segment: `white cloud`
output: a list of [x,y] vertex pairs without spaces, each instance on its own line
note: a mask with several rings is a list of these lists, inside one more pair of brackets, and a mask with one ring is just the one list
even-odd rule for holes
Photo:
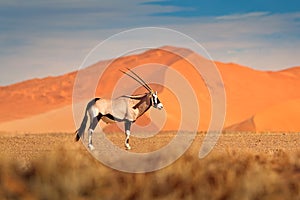
[[257,18],[265,16],[269,14],[269,12],[252,12],[248,13],[238,14],[228,15],[216,17],[216,19],[221,20],[237,20],[253,18]]

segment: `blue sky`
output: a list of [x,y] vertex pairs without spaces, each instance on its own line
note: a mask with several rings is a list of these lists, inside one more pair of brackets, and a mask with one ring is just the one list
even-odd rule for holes
[[[138,27],[153,26],[170,28],[181,32],[193,38],[204,46],[214,60],[237,63],[261,70],[278,70],[294,66],[300,66],[300,3],[296,0],[254,0],[250,1],[218,0],[184,0],[153,1],[141,0],[120,0],[100,1],[94,0],[80,1],[60,0],[46,1],[30,0],[24,1],[18,0],[0,1],[0,59],[1,63],[0,72],[1,76],[0,85],[5,85],[36,77],[54,76],[78,69],[81,63],[90,50],[100,42],[113,35],[125,30]],[[117,43],[111,49],[107,49],[107,53],[104,57],[110,58],[112,49],[118,47]],[[138,39],[129,42],[139,42]]]
[[275,1],[273,0],[252,0],[248,1],[226,0],[213,0],[209,1],[201,0],[184,0],[186,1],[178,0],[169,0],[165,1],[154,1],[146,3],[145,4],[165,6],[175,6],[183,9],[177,11],[171,12],[158,12],[153,15],[168,16],[195,17],[208,16],[228,15],[240,13],[262,12],[279,13],[284,13],[295,12],[299,11],[299,7],[300,5],[299,1],[293,0],[286,1],[280,0]]

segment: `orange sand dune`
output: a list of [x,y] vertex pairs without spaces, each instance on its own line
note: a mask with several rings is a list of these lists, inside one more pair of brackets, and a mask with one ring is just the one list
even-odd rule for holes
[[271,132],[277,131],[298,132],[300,129],[299,117],[300,115],[300,99],[295,99],[297,100],[290,100],[271,107],[261,112],[256,114],[254,117],[254,122],[256,127],[256,131],[260,132],[261,131],[273,131]]
[[1,123],[0,125],[0,129],[7,132],[18,133],[44,133],[67,132],[74,132],[75,128],[74,122],[73,120],[72,109],[71,105],[70,105],[57,109],[52,110],[48,112],[31,116],[26,118],[13,120]]
[[[235,130],[278,131],[300,131],[299,125],[295,119],[300,106],[300,102],[294,99],[300,99],[300,66],[276,72],[260,71],[232,63],[214,62],[219,70],[224,83],[227,98],[226,103],[227,107],[224,127],[230,127]],[[73,72],[65,75],[40,79],[35,79],[0,88],[0,130],[4,131],[31,132],[53,132],[62,131],[67,132],[75,130],[71,106],[73,87],[77,72]],[[151,77],[161,76],[166,83],[176,83],[176,78],[172,73],[176,72],[188,81],[195,93],[200,109],[200,117],[199,131],[205,131],[210,123],[212,106],[209,92],[201,76],[186,59],[197,59],[205,71],[214,65],[206,59],[188,49],[172,47],[162,47],[164,48],[150,50],[143,53],[119,58],[115,60],[101,61],[85,69],[83,73],[88,72],[93,74],[98,72],[100,67],[104,67],[109,64],[98,82],[98,86],[93,96],[111,97],[115,87],[119,80],[125,80],[121,86],[121,92],[138,85],[119,71],[120,69],[133,68],[142,66],[143,72],[141,76],[146,80],[152,80]],[[160,100],[165,104],[165,124],[154,123],[153,128],[161,126],[162,130],[175,130],[179,128],[181,112],[179,102],[175,92],[157,84],[150,84],[159,94]],[[86,103],[92,95],[84,93],[84,88],[88,88],[94,85],[95,81],[84,75],[82,86],[81,103]],[[150,111],[145,117],[136,122],[143,127],[149,125]],[[185,103],[185,110],[195,111],[194,104]],[[115,126],[106,126],[105,130],[110,131],[118,130]],[[182,91],[186,89],[185,85],[177,84],[176,88]],[[144,93],[145,89],[141,87],[132,93]],[[158,71],[158,65],[167,66],[162,70]],[[178,56],[176,52],[183,54],[184,58]],[[284,119],[291,119],[287,123]],[[279,116],[275,120],[273,116]]]
[[255,114],[267,108],[292,99],[296,99],[300,97],[299,87],[300,85],[300,79],[296,76],[290,76],[290,72],[292,74],[295,72],[300,71],[300,67],[292,69],[291,72],[287,70],[288,74],[280,72],[257,71],[252,69],[234,64],[225,64],[217,62],[217,64],[221,72],[225,85],[227,100],[227,118],[225,126],[229,126],[240,122],[250,118]]
[[298,132],[300,129],[300,125],[299,121],[300,117],[300,99],[296,99],[294,100],[290,100],[279,104],[274,106],[271,106],[260,112],[256,114],[249,119],[237,124],[231,126],[226,128],[226,130],[231,131],[245,131],[268,132],[274,132],[278,131],[285,132]]
[[231,131],[243,131],[266,132],[275,132],[279,131],[284,132],[298,132],[300,129],[299,117],[300,113],[300,99],[295,99],[297,100],[292,100],[284,102],[274,106],[272,106],[256,114],[249,119],[237,124],[231,126],[225,129]]
[[49,77],[41,79],[34,79],[3,87],[0,87],[0,108],[1,112],[0,119],[0,123],[3,122],[28,117],[50,111],[70,104],[72,99],[72,90],[76,73],[73,72],[62,76],[54,77]]

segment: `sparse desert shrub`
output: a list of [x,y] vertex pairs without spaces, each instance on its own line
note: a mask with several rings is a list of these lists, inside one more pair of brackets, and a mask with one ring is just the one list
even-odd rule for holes
[[256,154],[249,152],[239,152],[231,151],[220,153],[213,153],[204,159],[199,160],[197,156],[187,153],[173,164],[159,171],[142,174],[132,174],[120,172],[106,167],[96,161],[85,151],[81,149],[66,150],[65,148],[59,148],[55,151],[32,160],[24,165],[17,160],[2,157],[0,168],[0,193],[1,199],[240,199],[300,199],[300,152],[292,152],[288,153],[280,150],[274,153]]

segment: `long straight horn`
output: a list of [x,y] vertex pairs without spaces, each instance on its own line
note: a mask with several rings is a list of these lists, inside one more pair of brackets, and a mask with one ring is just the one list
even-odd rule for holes
[[127,68],[130,72],[134,74],[144,85],[148,88],[149,92],[153,92],[152,88],[138,75],[133,71],[131,69]]
[[[145,81],[142,81],[124,71],[120,70],[120,71],[130,77],[136,81],[140,84],[146,89],[150,92],[152,92],[152,90],[148,85],[143,82]],[[132,72],[131,69],[130,71]]]

